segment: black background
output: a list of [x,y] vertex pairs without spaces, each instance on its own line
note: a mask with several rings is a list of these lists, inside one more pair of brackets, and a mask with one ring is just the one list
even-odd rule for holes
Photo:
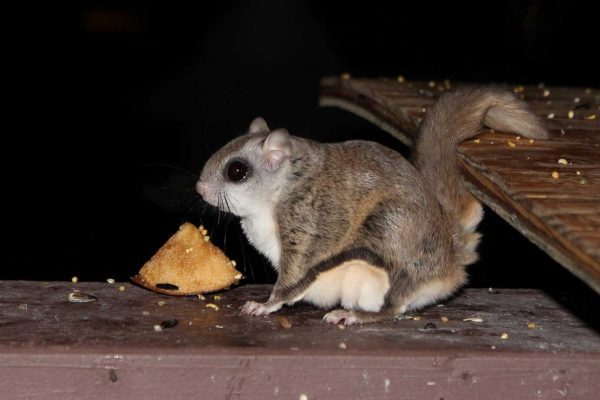
[[[275,278],[264,260],[247,243],[236,220],[206,209],[194,191],[195,177],[210,154],[232,138],[244,132],[253,117],[264,116],[272,128],[285,127],[293,133],[327,142],[357,138],[379,141],[405,152],[399,144],[370,124],[341,110],[317,107],[319,78],[348,72],[355,76],[405,76],[409,79],[535,84],[598,87],[597,15],[587,4],[568,1],[491,1],[469,2],[358,2],[282,1],[187,2],[147,1],[83,1],[60,10],[25,9],[23,22],[14,28],[5,51],[5,63],[13,68],[6,76],[10,102],[4,133],[4,227],[12,238],[5,242],[5,260],[0,279],[62,280],[77,275],[81,280],[129,279],[184,220],[208,225],[212,239],[234,257],[252,282],[269,282]],[[584,285],[488,210],[482,225],[481,261],[469,268],[472,286],[543,287],[547,289],[590,292]]]

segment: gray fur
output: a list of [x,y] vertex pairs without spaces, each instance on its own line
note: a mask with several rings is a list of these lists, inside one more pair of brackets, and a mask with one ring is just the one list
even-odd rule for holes
[[[352,259],[361,259],[387,271],[391,286],[385,297],[385,305],[377,314],[350,310],[340,318],[357,322],[371,322],[396,316],[418,303],[414,297],[431,282],[443,282],[449,289],[439,295],[446,296],[466,281],[464,267],[477,258],[475,249],[479,236],[474,230],[480,216],[480,205],[463,188],[456,161],[457,143],[478,134],[484,123],[493,128],[509,130],[524,136],[544,138],[547,132],[523,104],[508,93],[492,88],[467,88],[445,95],[429,110],[421,128],[414,155],[414,165],[394,151],[376,143],[363,141],[323,144],[282,133],[271,142],[266,124],[262,119],[253,121],[250,133],[234,140],[212,156],[203,169],[198,189],[208,202],[242,217],[242,224],[249,224],[253,213],[272,212],[280,253],[256,246],[270,258],[279,273],[271,298],[265,304],[251,303],[244,308],[246,313],[265,314],[278,310],[283,303],[292,303],[300,297],[321,272]],[[243,182],[227,182],[222,169],[234,158],[247,160],[251,172]],[[268,151],[278,151],[276,168],[270,164]],[[468,224],[462,219],[475,207],[475,220]]]

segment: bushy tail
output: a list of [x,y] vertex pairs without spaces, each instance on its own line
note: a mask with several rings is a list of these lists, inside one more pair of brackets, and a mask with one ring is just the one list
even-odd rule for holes
[[480,235],[474,231],[482,216],[481,205],[465,189],[460,176],[457,163],[457,147],[459,143],[478,134],[484,125],[499,131],[518,134],[526,137],[542,139],[549,137],[547,131],[540,121],[528,108],[525,102],[517,99],[510,93],[500,89],[491,87],[465,87],[444,95],[429,109],[420,129],[413,157],[413,162],[424,178],[429,187],[433,188],[439,201],[448,214],[456,217],[456,246],[457,262],[466,265],[476,261],[477,255],[475,251]]

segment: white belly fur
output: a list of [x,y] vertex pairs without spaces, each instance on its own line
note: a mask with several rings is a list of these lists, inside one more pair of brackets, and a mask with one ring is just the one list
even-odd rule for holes
[[258,210],[257,214],[241,219],[241,225],[246,236],[251,244],[260,252],[267,257],[277,271],[279,267],[280,255],[281,251],[275,219],[269,211],[265,210]]
[[312,283],[304,294],[303,300],[324,308],[330,308],[338,304],[349,310],[359,310],[371,312],[379,312],[384,304],[385,297],[390,287],[389,276],[383,269],[373,266],[362,260],[353,260],[342,264],[317,276],[316,280]]

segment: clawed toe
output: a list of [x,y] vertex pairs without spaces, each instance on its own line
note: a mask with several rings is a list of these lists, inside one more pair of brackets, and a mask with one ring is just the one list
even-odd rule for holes
[[355,323],[360,322],[359,321],[356,315],[353,311],[343,310],[344,309],[340,309],[329,312],[322,318],[325,322],[334,324],[338,324],[342,322],[346,325],[351,325]]

